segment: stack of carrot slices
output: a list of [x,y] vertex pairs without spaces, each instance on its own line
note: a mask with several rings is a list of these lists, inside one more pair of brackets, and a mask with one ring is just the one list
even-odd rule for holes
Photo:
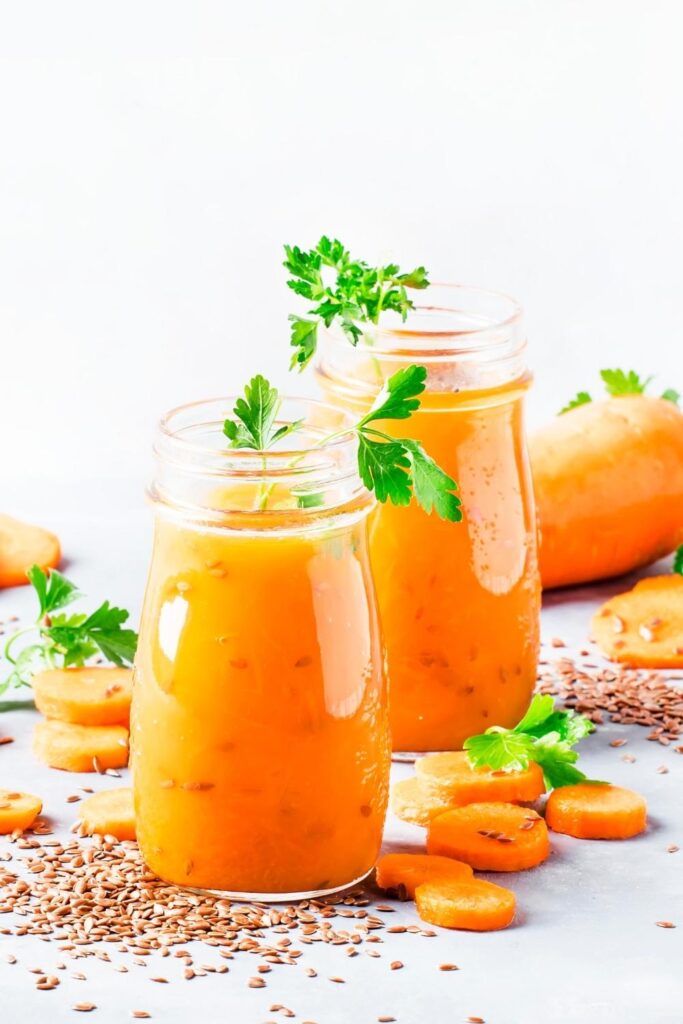
[[32,681],[36,707],[47,717],[35,727],[33,746],[34,752],[39,759],[51,767],[74,772],[90,772],[125,767],[128,762],[129,717],[132,692],[132,671],[125,668],[86,667],[49,670],[37,674]]
[[551,851],[548,829],[583,839],[628,839],[646,828],[646,803],[636,792],[605,784],[586,783],[555,789],[548,798],[545,818],[530,806],[545,792],[542,770],[533,761],[525,771],[498,771],[470,766],[466,752],[430,754],[416,763],[416,777],[396,783],[392,791],[392,809],[401,819],[427,827],[427,854],[389,854],[381,858],[377,867],[377,886],[391,896],[415,900],[419,915],[427,922],[443,927],[481,931],[501,929],[511,924],[515,914],[515,895],[510,890],[474,876],[473,871],[515,872],[537,867],[547,859]]

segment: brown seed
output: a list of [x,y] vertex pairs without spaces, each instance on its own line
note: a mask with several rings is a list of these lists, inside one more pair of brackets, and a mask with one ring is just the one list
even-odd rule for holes
[[142,1010],[133,1010],[130,1015],[135,1019],[151,1019],[151,1014],[146,1011]]
[[658,927],[666,929],[672,929],[677,927],[673,922],[669,921],[657,921],[656,924]]
[[164,977],[151,977],[149,980],[156,983],[166,984],[168,983],[168,979]]
[[565,641],[560,638],[555,637],[551,639],[551,646],[554,648],[562,648],[566,647]]
[[470,1016],[466,1018],[468,1024],[486,1024],[483,1018],[476,1016]]
[[345,979],[342,978],[338,976],[332,976],[328,978],[331,982],[338,983],[345,983]]
[[391,970],[399,970],[403,968],[404,964],[400,961],[396,960],[391,962],[390,967]]
[[95,1004],[87,1002],[81,1002],[73,1005],[73,1010],[80,1012],[90,1012],[98,1008]]
[[457,965],[450,963],[444,963],[439,965],[439,970],[448,972],[451,971],[456,971],[460,969]]
[[615,748],[619,748],[624,746],[628,741],[624,738],[619,738],[610,742],[610,747]]
[[386,1015],[382,1015],[377,1018],[378,1024],[391,1024],[391,1022],[395,1022],[396,1018],[392,1016]]
[[260,977],[251,977],[248,982],[248,987],[253,988],[262,988],[266,986],[266,983],[264,979]]
[[675,844],[670,844],[667,848],[667,852],[670,853],[674,853],[679,851],[679,846]]
[[14,742],[14,738],[10,736],[2,736],[4,737],[0,737],[0,746],[13,743]]
[[661,765],[657,767],[656,772],[659,774],[667,774],[669,771],[668,767],[664,766],[665,765]]

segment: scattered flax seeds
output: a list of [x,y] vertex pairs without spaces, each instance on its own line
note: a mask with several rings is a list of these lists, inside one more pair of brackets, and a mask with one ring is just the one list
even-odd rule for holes
[[[666,746],[677,742],[683,731],[683,691],[669,684],[664,673],[631,669],[616,665],[589,670],[585,666],[579,667],[571,658],[563,657],[540,675],[539,692],[557,696],[562,706],[573,709],[587,716],[597,725],[604,724],[604,712],[608,713],[612,722],[645,726],[651,730],[646,738]],[[675,749],[683,753],[683,745]]]

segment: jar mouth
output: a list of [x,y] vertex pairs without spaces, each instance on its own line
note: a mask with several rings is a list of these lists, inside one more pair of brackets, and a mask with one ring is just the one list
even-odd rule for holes
[[227,396],[183,404],[169,411],[160,419],[154,448],[155,454],[184,463],[187,467],[229,475],[242,472],[265,475],[292,472],[291,461],[298,460],[302,471],[329,464],[330,453],[356,446],[353,417],[346,411],[328,403],[301,397],[284,397],[279,414],[274,421],[274,426],[283,426],[297,420],[303,420],[302,426],[270,449],[232,448],[222,428],[226,419],[236,420],[233,409],[239,396]]
[[[433,283],[423,292],[409,293],[414,305],[403,322],[396,313],[385,314],[378,325],[358,324],[362,332],[358,347],[389,359],[404,360],[409,357],[438,361],[472,357],[493,359],[523,351],[526,343],[523,328],[523,309],[515,299],[502,292],[454,283]],[[328,332],[332,340],[349,344],[348,338],[339,326],[333,325]]]
[[280,440],[274,447],[262,451],[246,448],[232,448],[222,428],[226,419],[235,420],[234,409],[236,397],[228,396],[185,404],[169,411],[160,419],[154,445],[155,473],[150,495],[153,502],[218,525],[226,514],[252,520],[291,518],[293,511],[297,516],[312,517],[323,515],[355,502],[366,507],[371,500],[358,475],[357,439],[352,415],[341,407],[305,398],[284,397],[275,422],[279,426],[301,420],[301,427]]

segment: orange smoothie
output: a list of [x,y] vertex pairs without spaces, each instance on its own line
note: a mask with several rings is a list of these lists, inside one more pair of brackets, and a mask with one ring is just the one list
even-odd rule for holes
[[[279,484],[270,490],[267,511],[223,510],[208,525],[160,505],[136,662],[131,728],[133,777],[139,842],[148,866],[162,878],[186,886],[268,896],[337,890],[364,876],[373,867],[380,847],[387,800],[390,750],[383,660],[367,547],[367,516],[373,504],[365,492],[339,505],[297,509]],[[216,505],[234,503],[229,487]]]
[[[425,514],[414,501],[407,509],[384,504],[373,513],[370,531],[371,559],[388,658],[392,739],[395,751],[459,750],[466,738],[493,725],[512,726],[525,713],[535,684],[539,636],[540,588],[537,562],[536,523],[523,423],[523,401],[530,379],[517,360],[513,379],[461,367],[455,354],[452,367],[433,366],[434,344],[410,352],[411,339],[402,332],[401,360],[428,366],[428,378],[420,409],[408,421],[383,424],[388,433],[419,439],[428,453],[458,482],[464,520],[456,525]],[[370,387],[371,377],[385,378],[398,367],[394,358],[388,366],[381,352],[368,362],[368,354],[353,350],[356,374],[335,373],[324,353],[318,375],[327,399],[359,413],[368,408],[379,386]],[[451,369],[458,387],[448,386]]]

